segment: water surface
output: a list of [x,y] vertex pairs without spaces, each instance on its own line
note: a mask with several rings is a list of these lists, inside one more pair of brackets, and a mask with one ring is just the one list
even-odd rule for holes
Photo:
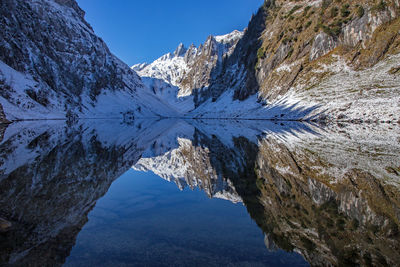
[[294,122],[211,120],[207,121],[177,120],[138,120],[128,123],[112,120],[86,120],[70,126],[60,121],[16,123],[0,130],[0,217],[12,223],[12,227],[0,233],[0,261],[6,264],[68,266],[185,266],[190,265],[229,266],[324,265],[328,263],[335,265],[392,265],[399,262],[400,238],[399,233],[400,209],[399,178],[400,174],[399,149],[400,131],[398,125],[380,124],[352,125],[329,125],[325,126]]
[[151,173],[142,173],[130,170],[119,178],[110,188],[105,197],[98,201],[94,210],[90,212],[88,222],[79,234],[76,243],[67,261],[65,266],[92,266],[105,265],[112,266],[124,264],[131,265],[167,265],[171,266],[194,265],[200,266],[211,265],[245,265],[252,266],[304,264],[303,258],[298,254],[279,251],[268,251],[265,246],[263,233],[252,220],[241,203],[233,204],[227,200],[215,199],[209,199],[202,191],[187,189],[181,191],[173,184],[163,180]]

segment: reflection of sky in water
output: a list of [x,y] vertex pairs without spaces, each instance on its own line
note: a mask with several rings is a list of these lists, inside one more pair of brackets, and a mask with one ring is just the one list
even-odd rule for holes
[[186,189],[181,192],[174,183],[170,183],[151,173],[144,173],[130,170],[113,183],[106,195],[98,201],[94,209],[89,213],[89,220],[77,237],[76,244],[66,262],[66,266],[80,266],[106,265],[110,266],[127,265],[208,265],[226,265],[230,264],[243,266],[272,265],[291,265],[305,264],[301,256],[293,253],[288,254],[282,251],[270,252],[265,247],[263,233],[251,219],[242,203],[234,204],[226,200],[214,199],[209,199],[203,191]]

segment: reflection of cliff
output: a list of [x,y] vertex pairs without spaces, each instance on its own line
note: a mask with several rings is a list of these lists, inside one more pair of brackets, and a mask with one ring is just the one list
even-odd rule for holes
[[[376,150],[370,150],[368,155],[354,159],[356,152],[348,152],[355,147],[362,149],[362,142],[354,142],[352,147],[348,142],[341,146],[341,140],[317,138],[294,145],[267,138],[260,143],[260,150],[256,163],[257,185],[261,192],[260,201],[264,208],[263,214],[253,215],[262,228],[274,241],[277,246],[289,250],[299,250],[312,265],[342,265],[353,264],[372,265],[392,264],[399,262],[400,238],[398,231],[400,216],[400,189],[386,176],[372,176],[377,170],[374,161],[386,160],[386,165],[395,162],[398,155],[390,153],[399,149],[388,142],[386,149],[382,151],[383,143],[376,144]],[[336,158],[337,154],[348,158],[348,166],[339,166],[338,162],[345,163]],[[325,151],[334,148],[335,152],[330,157],[320,151],[320,145],[325,145]],[[361,169],[357,166],[365,167],[365,163],[370,164],[370,169]],[[344,169],[343,173],[333,171],[337,169]],[[381,165],[382,173],[386,166]]]
[[[258,146],[241,138],[235,140],[235,150],[226,149],[213,142],[209,143],[211,161],[214,167],[224,173],[232,182],[247,208],[250,214],[265,233],[270,248],[278,247],[290,251],[294,250],[300,253],[313,265],[337,265],[358,264],[369,265],[392,264],[399,262],[400,240],[399,230],[400,212],[400,192],[396,178],[396,166],[399,148],[398,144],[376,138],[377,142],[363,138],[350,130],[342,129],[340,134],[330,131],[322,136],[283,139],[270,136],[259,140]],[[236,170],[228,165],[228,171],[223,168],[238,151],[247,160],[243,172]],[[397,136],[394,131],[387,136]],[[368,143],[368,152],[363,150]],[[370,130],[369,137],[375,133]]]
[[179,147],[157,157],[144,158],[140,159],[134,167],[137,170],[147,171],[150,170],[161,177],[171,182],[175,182],[181,190],[187,187],[193,189],[197,187],[206,192],[209,197],[215,197],[229,200],[234,203],[241,202],[241,198],[239,197],[230,181],[220,176],[212,166],[208,156],[209,152],[208,148],[204,148],[200,146],[194,146],[191,140],[178,137]]
[[[219,197],[218,192],[233,192],[246,206],[251,216],[265,233],[267,248],[272,249],[281,249],[299,252],[313,265],[372,265],[392,264],[399,261],[400,239],[399,231],[400,211],[399,170],[398,162],[399,146],[395,139],[399,129],[389,129],[384,126],[375,125],[363,126],[369,128],[361,131],[353,125],[328,128],[312,135],[303,132],[281,133],[277,125],[274,131],[258,131],[258,142],[252,131],[250,137],[242,130],[243,136],[238,134],[222,139],[206,131],[207,127],[196,125],[200,130],[196,130],[191,140],[181,139],[179,148],[158,157],[142,159],[138,163],[145,169],[150,169],[166,179],[173,180],[180,186],[198,186],[212,197]],[[223,190],[217,186],[225,182]]]
[[[98,122],[94,125],[84,124],[70,128],[66,127],[63,122],[53,122],[49,125],[43,124],[31,124],[11,125],[6,131],[6,138],[0,145],[0,216],[12,222],[12,229],[0,235],[0,262],[19,265],[52,266],[62,265],[74,244],[76,236],[87,220],[87,214],[94,206],[97,200],[105,194],[112,182],[132,166],[140,157],[142,152],[148,147],[155,136],[159,136],[166,128],[156,122],[146,122],[129,126],[125,125],[108,125],[104,127]],[[154,125],[150,132],[149,125]]]

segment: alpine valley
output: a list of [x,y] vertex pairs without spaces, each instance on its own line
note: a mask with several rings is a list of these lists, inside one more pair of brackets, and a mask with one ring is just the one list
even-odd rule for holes
[[175,51],[162,56],[151,63],[140,63],[130,67],[111,53],[105,43],[85,20],[85,13],[74,0],[0,0],[0,266],[385,266],[399,266],[400,256],[400,0],[266,0],[251,18],[247,28],[216,36],[210,35],[200,46],[179,44]]
[[267,0],[251,19],[247,28],[243,32],[237,31],[221,36],[209,36],[203,45],[186,48],[181,43],[176,51],[165,55],[150,64],[138,64],[130,68],[111,53],[102,39],[95,35],[92,28],[84,19],[84,13],[74,0],[49,0],[41,1],[5,0],[1,2],[0,57],[0,117],[3,122],[28,119],[60,119],[130,117],[158,117],[225,118],[372,122],[379,121],[399,122],[400,109],[400,36],[400,4],[398,0],[374,1],[367,0],[349,1],[318,0],[296,1]]

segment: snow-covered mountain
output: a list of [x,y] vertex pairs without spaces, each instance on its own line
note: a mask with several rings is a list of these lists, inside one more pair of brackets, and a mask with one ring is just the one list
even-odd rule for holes
[[173,53],[169,53],[159,58],[150,64],[137,64],[131,67],[142,77],[149,77],[163,80],[171,85],[179,87],[178,97],[188,96],[192,94],[192,90],[196,89],[200,89],[209,85],[209,81],[211,72],[218,68],[224,58],[230,55],[234,50],[237,43],[244,33],[236,30],[231,33],[219,36],[215,36],[210,35],[204,43],[197,47],[192,44],[188,49],[181,43]]
[[96,35],[91,27],[84,19],[84,13],[74,0],[14,0],[12,1],[1,1],[0,6],[1,21],[0,34],[0,105],[7,120],[50,118],[99,117],[115,117],[127,112],[136,116],[175,116],[176,112],[160,101],[146,88],[139,77],[127,65],[111,54],[105,43]]

